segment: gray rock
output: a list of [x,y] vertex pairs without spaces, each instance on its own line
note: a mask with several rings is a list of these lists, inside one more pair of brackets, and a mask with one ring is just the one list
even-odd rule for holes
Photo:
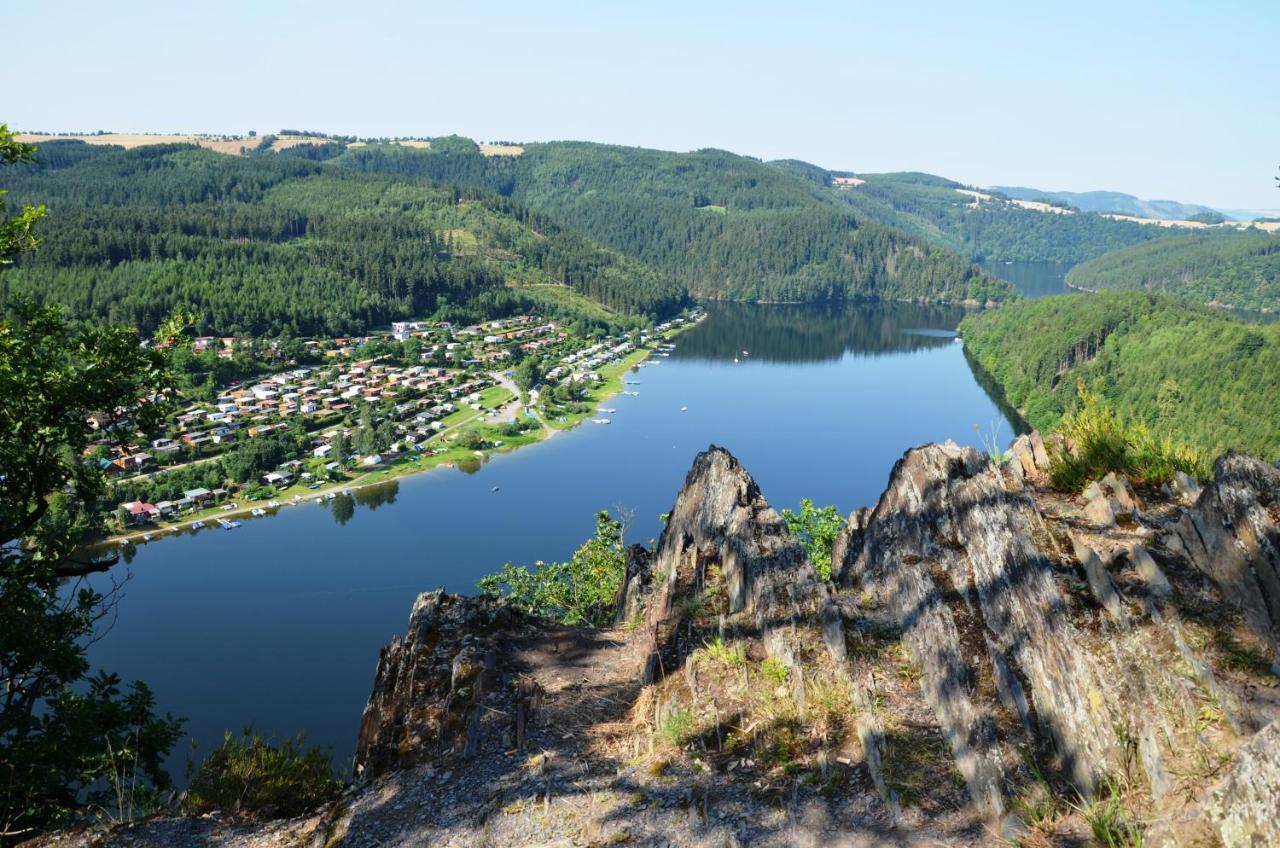
[[1149,594],[1156,597],[1163,598],[1168,597],[1172,592],[1172,587],[1167,577],[1151,555],[1147,548],[1141,545],[1133,545],[1128,552],[1128,558],[1139,577],[1144,583]]
[[1035,461],[1037,465],[1042,472],[1048,472],[1051,460],[1044,440],[1037,429],[1030,434],[1029,439],[1032,448]]
[[645,598],[651,582],[652,575],[650,552],[640,544],[629,545],[626,552],[626,569],[624,579],[618,590],[614,603],[614,624],[621,624],[634,618],[643,611]]
[[1107,688],[1089,659],[1074,647],[1081,638],[1063,612],[1066,605],[1053,579],[1051,562],[1032,540],[1049,535],[1033,500],[1025,493],[1008,493],[998,472],[983,454],[948,443],[912,449],[894,466],[889,485],[868,520],[859,560],[843,574],[846,584],[885,599],[923,676],[921,684],[977,807],[994,819],[1004,819],[1007,808],[1001,790],[1021,761],[1016,748],[1027,741],[1011,729],[1021,722],[993,723],[988,706],[973,701],[976,684],[1003,664],[1027,685],[1023,697],[1033,702],[1037,726],[1063,755],[1068,777],[1084,792],[1091,792],[1099,775],[1115,765],[1118,746],[1111,721],[1092,702]]
[[1214,823],[1226,848],[1269,845],[1280,845],[1280,723],[1273,722],[1254,735],[1238,752],[1230,771],[1209,793],[1205,803],[1207,818]]
[[1020,435],[1010,445],[1009,451],[1016,462],[1021,468],[1023,477],[1037,477],[1039,473],[1034,450],[1030,440],[1027,435]]
[[1115,623],[1126,626],[1128,618],[1110,575],[1099,554],[1072,533],[1071,538],[1075,555],[1080,562],[1085,572],[1087,581],[1095,598]]
[[[697,455],[673,506],[658,545],[653,566],[654,587],[645,616],[651,641],[644,682],[656,681],[664,669],[679,667],[675,638],[683,621],[677,599],[693,596],[703,583],[707,566],[718,566],[726,584],[730,613],[752,613],[768,652],[785,661],[788,624],[803,617],[817,617],[830,596],[807,559],[803,547],[789,535],[783,518],[766,502],[754,480],[727,450],[714,446]],[[838,615],[822,619],[828,645],[843,644],[842,626]],[[832,658],[844,661],[843,651]]]
[[1201,491],[1201,487],[1199,483],[1184,472],[1178,471],[1174,473],[1173,492],[1185,502],[1190,503],[1195,501],[1199,496]]
[[1251,628],[1275,650],[1280,649],[1280,470],[1253,458],[1229,451],[1216,461],[1213,481],[1204,487],[1195,503],[1181,518],[1176,528],[1180,541],[1197,567],[1212,579],[1228,602],[1241,610]]
[[1083,511],[1084,517],[1091,523],[1099,527],[1105,528],[1114,527],[1116,523],[1116,516],[1110,499],[1104,495],[1098,494],[1087,501]]

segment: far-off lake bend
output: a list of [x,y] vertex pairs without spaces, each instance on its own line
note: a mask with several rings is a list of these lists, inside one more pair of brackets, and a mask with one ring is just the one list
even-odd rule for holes
[[[437,587],[470,594],[478,578],[508,563],[563,560],[593,532],[595,511],[623,507],[635,513],[627,542],[655,539],[695,454],[714,442],[731,450],[755,478],[771,505],[797,507],[803,497],[847,511],[875,502],[895,461],[912,445],[949,439],[980,447],[982,433],[1009,441],[1015,428],[974,377],[952,333],[965,312],[955,308],[901,304],[794,306],[710,304],[707,321],[677,340],[677,351],[632,375],[638,395],[612,398],[609,426],[586,424],[549,440],[491,459],[473,474],[442,468],[319,505],[305,504],[227,532],[217,528],[141,546],[126,564],[93,579],[98,586],[128,576],[113,627],[90,650],[91,663],[152,685],[160,710],[186,717],[190,745],[177,747],[170,768],[180,783],[188,756],[197,761],[218,744],[224,731],[248,727],[277,741],[305,732],[308,742],[331,748],[336,764],[347,768],[381,647],[403,630],[415,595]],[[1033,297],[1062,291],[1064,267],[1026,264],[990,267]]]

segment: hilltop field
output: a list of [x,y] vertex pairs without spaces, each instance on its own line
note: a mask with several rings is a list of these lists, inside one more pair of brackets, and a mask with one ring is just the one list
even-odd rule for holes
[[[261,150],[282,151],[302,144],[319,144],[332,142],[328,137],[282,134],[273,136],[204,134],[118,133],[65,134],[23,133],[16,136],[17,140],[25,143],[38,144],[51,141],[81,141],[88,144],[118,146],[127,149],[145,146],[171,144],[191,144],[220,153],[235,155],[247,155],[258,151],[264,140],[270,137],[272,142]],[[506,144],[479,144],[480,152],[487,156],[518,156],[524,152],[523,146]],[[407,139],[388,142],[402,147],[431,149],[431,141]],[[367,146],[365,141],[350,142],[349,147]]]

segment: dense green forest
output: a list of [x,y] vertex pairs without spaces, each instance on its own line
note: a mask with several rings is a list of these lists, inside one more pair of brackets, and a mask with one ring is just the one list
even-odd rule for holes
[[1049,431],[1077,404],[1077,382],[1081,380],[1120,412],[1147,423],[1156,434],[1169,434],[1208,451],[1239,448],[1275,461],[1280,454],[1280,324],[1251,324],[1162,295],[1132,292],[1110,292],[1097,295],[1073,294],[1028,301],[967,318],[961,325],[966,351],[978,370],[987,373],[1033,426]]
[[883,224],[969,256],[975,260],[1042,261],[1073,264],[1158,236],[1157,229],[1132,222],[1113,220],[1094,213],[1056,214],[1017,207],[997,194],[973,207],[973,198],[956,192],[964,185],[935,175],[911,172],[857,175],[864,183],[842,190],[834,187],[835,177],[852,175],[827,171],[812,164],[787,159],[771,164],[819,185],[859,212]]
[[467,138],[434,139],[430,150],[384,145],[350,148],[333,162],[363,173],[377,173],[478,187],[510,197],[679,280],[695,296],[713,299],[788,301],[859,299],[955,301],[1001,301],[1017,297],[1012,287],[981,272],[955,253],[882,225],[859,214],[822,187],[754,159],[716,150],[680,153],[575,142],[527,145],[519,157],[487,157]]
[[1250,309],[1280,309],[1280,236],[1254,230],[1182,234],[1169,236],[1108,254],[1073,268],[1066,277],[1069,284],[1086,290],[1129,289],[1164,291],[1203,303],[1215,302]]
[[10,202],[43,203],[50,208],[43,249],[29,253],[0,277],[0,296],[27,292],[42,301],[66,305],[74,316],[154,329],[176,306],[185,305],[200,316],[200,332],[261,335],[340,334],[363,331],[401,317],[434,315],[463,321],[532,309],[568,317],[601,317],[595,302],[635,316],[663,317],[681,309],[688,299],[677,282],[557,224],[507,198],[475,188],[429,186],[322,165],[306,155],[228,156],[182,145],[151,146],[127,150],[68,141],[42,144],[39,164],[8,169],[2,187],[11,190]]

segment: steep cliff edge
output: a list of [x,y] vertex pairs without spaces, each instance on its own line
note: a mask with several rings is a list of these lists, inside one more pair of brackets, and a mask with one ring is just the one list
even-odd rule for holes
[[[1056,494],[1042,484],[1047,454],[1036,436],[1020,439],[1003,465],[955,444],[916,447],[899,460],[876,507],[855,512],[833,550],[834,581],[823,583],[747,471],[726,451],[714,447],[696,457],[654,551],[631,547],[613,629],[564,628],[519,613],[497,600],[426,593],[415,603],[406,635],[383,650],[361,726],[355,766],[361,781],[342,802],[303,820],[272,824],[162,819],[112,831],[96,844],[341,845],[991,845],[1084,845],[1104,825],[1124,839],[1143,831],[1148,845],[1263,845],[1280,843],[1280,796],[1277,580],[1280,564],[1280,471],[1244,456],[1227,455],[1203,491],[1135,492],[1122,477],[1102,480],[1083,499]],[[87,844],[84,837],[65,835],[43,844]]]

